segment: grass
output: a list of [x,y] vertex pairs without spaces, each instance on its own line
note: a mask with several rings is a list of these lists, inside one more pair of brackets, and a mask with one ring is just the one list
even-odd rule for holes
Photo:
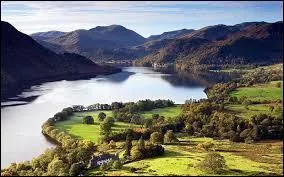
[[[96,143],[99,137],[99,129],[100,121],[98,120],[98,116],[99,112],[103,112],[108,116],[112,116],[112,111],[90,111],[88,112],[81,112],[73,113],[75,114],[68,119],[68,120],[56,123],[55,125],[58,129],[66,132],[75,137],[79,139],[85,139],[90,140]],[[180,105],[176,105],[176,106],[164,108],[156,109],[142,113],[142,116],[147,118],[151,118],[153,113],[154,114],[158,114],[162,116],[169,117],[174,117],[178,115],[181,111],[181,107]],[[139,127],[139,125],[136,125],[127,123],[119,122],[115,122],[114,126],[112,128],[112,132],[118,132],[125,129],[132,127]],[[83,117],[88,116],[88,115],[93,117],[94,119],[94,125],[90,125],[84,124],[82,122]]]
[[146,111],[141,113],[142,116],[146,118],[152,118],[152,114],[159,114],[160,116],[164,116],[165,118],[169,118],[169,117],[173,118],[177,116],[181,113],[181,105],[175,105],[175,106],[163,108],[154,109],[150,111]]
[[230,96],[234,96],[238,98],[238,99],[243,96],[245,96],[249,98],[250,100],[254,101],[273,100],[281,99],[282,97],[282,88],[279,88],[275,86],[277,81],[267,84],[260,84],[250,87],[242,87],[237,89],[237,90],[230,93]]
[[[68,119],[68,120],[56,123],[55,125],[58,129],[66,132],[75,137],[79,139],[85,139],[90,140],[96,143],[99,137],[99,130],[100,122],[98,119],[98,114],[99,112],[103,112],[108,116],[112,116],[112,112],[110,111],[94,111],[90,112],[83,112],[73,113],[75,114]],[[112,128],[112,132],[118,132],[127,128],[131,127],[135,127],[136,125],[120,122],[115,122],[113,127]],[[93,125],[89,125],[85,124],[82,123],[83,117],[87,116],[88,114],[94,118],[94,123]]]
[[[272,82],[265,84],[257,84],[253,86],[249,87],[245,87],[239,88],[237,90],[230,93],[230,96],[236,96],[238,99],[243,96],[246,96],[248,100],[257,101],[269,100],[274,101],[280,99],[282,99],[282,88],[279,88],[275,85],[279,82],[281,82],[282,86],[280,87],[283,87],[283,82],[281,81],[272,81]],[[254,104],[248,105],[248,109],[246,109],[244,104],[232,104],[226,105],[226,109],[231,112],[238,116],[245,118],[250,118],[252,115],[264,113],[262,114],[271,114],[274,116],[279,116],[280,114],[281,113],[275,111],[275,109],[272,113],[269,109],[269,106],[272,105],[275,107],[276,105],[281,106],[281,104],[279,103],[274,103],[272,104]]]
[[246,118],[251,118],[252,115],[261,114],[272,114],[274,116],[279,116],[280,114],[274,111],[271,113],[269,109],[269,105],[267,104],[260,104],[248,105],[248,109],[245,108],[245,105],[239,104],[229,104],[231,105],[226,105],[225,108],[234,114],[241,117]]
[[[163,145],[165,149],[165,154],[162,156],[138,161],[127,164],[125,164],[121,170],[115,170],[107,171],[104,175],[118,176],[125,175],[129,176],[160,175],[158,176],[167,175],[180,175],[184,176],[191,175],[212,175],[205,172],[198,168],[197,165],[205,156],[208,152],[202,149],[198,149],[196,145],[203,142],[212,141],[216,146],[215,150],[220,152],[220,153],[225,159],[228,167],[223,175],[253,175],[275,173],[279,175],[283,174],[282,163],[283,156],[281,151],[282,147],[281,141],[275,141],[274,143],[268,142],[262,142],[254,144],[234,143],[228,141],[214,140],[210,138],[178,138],[182,142],[178,145]],[[97,175],[98,171],[94,170],[90,170],[88,175]],[[136,168],[136,172],[131,172],[131,168]],[[268,148],[268,143],[270,147]]]

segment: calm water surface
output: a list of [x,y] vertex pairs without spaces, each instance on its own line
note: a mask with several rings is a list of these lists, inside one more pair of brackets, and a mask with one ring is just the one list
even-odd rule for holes
[[160,73],[148,68],[138,67],[126,67],[121,73],[105,76],[101,76],[87,80],[49,82],[34,86],[8,101],[1,102],[1,168],[6,167],[12,162],[18,162],[26,160],[30,160],[34,157],[42,153],[46,148],[54,146],[41,134],[41,124],[56,113],[62,110],[62,108],[76,104],[88,105],[96,103],[110,103],[116,101],[126,102],[131,101],[137,101],[143,99],[170,99],[179,104],[184,103],[186,99],[197,99],[206,98],[206,94],[203,91],[206,86],[205,81],[198,82],[198,78],[190,77],[186,79],[173,75]]

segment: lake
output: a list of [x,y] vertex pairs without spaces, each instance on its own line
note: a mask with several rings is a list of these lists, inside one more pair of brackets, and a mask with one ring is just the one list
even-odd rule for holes
[[[60,111],[65,107],[71,106],[76,104],[80,104],[86,106],[96,103],[105,103],[109,104],[115,101],[121,102],[136,101],[143,99],[149,99],[153,100],[160,99],[170,99],[178,104],[182,104],[188,99],[201,99],[207,97],[203,90],[207,86],[217,82],[216,77],[212,77],[207,75],[182,74],[170,74],[154,71],[153,69],[142,67],[125,67],[121,73],[114,74],[106,76],[100,76],[87,80],[67,81],[65,80],[53,82],[49,82],[33,86],[29,89],[25,90],[20,94],[1,103],[1,168],[6,167],[12,162],[18,162],[26,160],[30,160],[34,157],[40,155],[45,149],[53,146],[41,133],[41,124],[56,113]],[[224,79],[222,76],[220,79]]]

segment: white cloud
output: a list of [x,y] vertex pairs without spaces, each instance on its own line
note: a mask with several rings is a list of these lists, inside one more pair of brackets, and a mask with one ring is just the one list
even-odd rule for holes
[[[246,19],[246,17],[252,16],[250,11],[239,7],[254,6],[270,2],[232,2],[228,1],[224,2],[200,1],[201,2],[181,1],[138,1],[134,2],[128,1],[71,1],[67,2],[61,1],[18,1],[1,1],[1,12],[2,20],[7,21],[14,25],[18,30],[29,34],[35,32],[42,31],[55,30],[70,31],[78,29],[89,29],[98,26],[115,24],[119,24],[132,29],[145,36],[162,32],[174,29],[178,27],[183,26],[182,28],[200,28],[200,25],[209,24],[220,23],[232,21],[236,20],[236,15],[239,20]],[[265,16],[274,15],[276,12],[266,13]],[[226,10],[230,7],[230,11]],[[13,6],[15,8],[8,8]]]

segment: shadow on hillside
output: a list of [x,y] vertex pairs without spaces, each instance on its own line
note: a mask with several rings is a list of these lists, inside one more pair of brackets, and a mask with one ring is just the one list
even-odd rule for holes
[[235,175],[250,176],[279,176],[279,174],[271,172],[269,173],[262,172],[256,171],[250,171],[235,169],[226,169],[228,170],[223,170],[225,171],[221,174],[228,175],[233,175],[231,174]]

